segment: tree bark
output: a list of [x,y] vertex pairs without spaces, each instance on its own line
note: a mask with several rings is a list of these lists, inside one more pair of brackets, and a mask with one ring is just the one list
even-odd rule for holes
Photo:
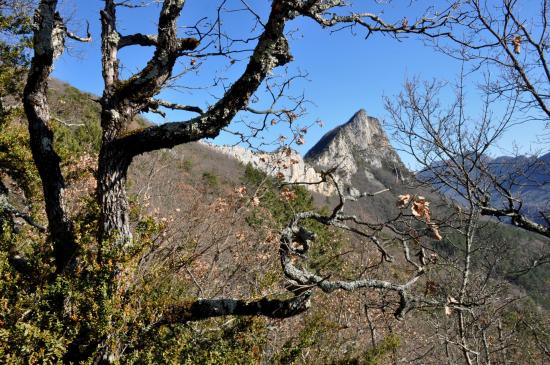
[[163,316],[159,324],[165,324],[184,323],[194,321],[199,321],[211,318],[230,315],[239,316],[264,316],[268,318],[289,318],[300,314],[304,312],[309,308],[310,304],[309,300],[311,295],[311,290],[289,299],[269,299],[265,298],[255,301],[250,301],[235,299],[200,299],[193,302],[176,304],[168,308],[163,312]]
[[132,236],[129,219],[129,204],[125,186],[127,178],[127,172],[132,158],[123,151],[112,148],[112,144],[104,144],[101,149],[99,157],[98,168],[98,198],[101,210],[99,233],[99,239],[102,245],[108,240],[113,240],[117,247],[122,247],[131,242]]
[[57,0],[42,0],[35,16],[35,20],[38,24],[34,37],[34,53],[23,97],[25,113],[28,119],[28,127],[33,158],[41,179],[42,184],[50,238],[53,242],[56,270],[57,274],[62,271],[74,255],[77,248],[74,238],[71,222],[68,217],[65,209],[64,196],[65,185],[60,166],[61,159],[54,149],[53,140],[53,131],[49,128],[50,112],[47,97],[48,79],[52,69],[54,58],[63,50],[63,35],[59,35],[59,25],[63,23],[56,10]]

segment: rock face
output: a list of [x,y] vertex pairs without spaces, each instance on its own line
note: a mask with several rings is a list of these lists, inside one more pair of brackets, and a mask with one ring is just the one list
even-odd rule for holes
[[[290,148],[282,149],[272,153],[258,153],[239,146],[230,147],[228,146],[215,146],[216,149],[231,157],[236,159],[244,164],[250,164],[254,167],[270,175],[279,177],[286,182],[301,182],[312,183],[320,181],[321,177],[312,166],[308,165],[298,153]],[[334,186],[329,184],[315,184],[313,185],[305,185],[311,190],[321,194],[329,196],[333,194],[335,190]]]
[[408,173],[400,158],[390,144],[387,136],[377,119],[368,116],[365,110],[361,109],[353,115],[349,121],[328,132],[306,153],[305,158],[306,163],[319,169],[326,170],[336,167],[339,176],[345,185],[366,188],[365,184],[383,187],[391,180],[400,180]]
[[[354,114],[350,120],[328,132],[306,153],[303,159],[297,152],[287,148],[271,153],[257,153],[238,146],[234,147],[214,147],[245,164],[249,163],[254,167],[274,176],[278,176],[288,182],[302,182],[313,183],[321,180],[320,171],[325,171],[335,168],[336,179],[350,192],[367,191],[387,187],[389,182],[396,182],[408,173],[396,152],[391,146],[385,132],[376,118],[369,117],[363,109]],[[313,184],[305,187],[324,195],[332,195],[335,191],[334,184]]]

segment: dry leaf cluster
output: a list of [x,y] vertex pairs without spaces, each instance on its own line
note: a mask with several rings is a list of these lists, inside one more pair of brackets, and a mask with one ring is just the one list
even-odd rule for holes
[[431,204],[422,196],[413,196],[410,194],[404,194],[398,196],[397,206],[401,209],[404,209],[410,206],[412,214],[419,219],[424,220],[432,232],[433,236],[436,240],[441,240],[442,237],[436,224],[431,222],[431,214],[429,206]]

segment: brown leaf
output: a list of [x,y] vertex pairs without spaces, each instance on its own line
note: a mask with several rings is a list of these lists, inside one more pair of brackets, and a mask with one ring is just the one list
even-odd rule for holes
[[438,226],[434,224],[431,224],[430,227],[432,233],[434,238],[439,241],[441,241],[443,237],[442,236],[439,231]]
[[285,114],[286,114],[288,119],[289,119],[289,122],[292,122],[297,119],[297,115],[294,112],[290,111],[286,111]]
[[243,197],[246,193],[247,192],[247,188],[245,186],[242,186],[237,188],[236,187],[235,192],[240,196],[238,197]]
[[398,200],[396,204],[398,208],[404,208],[409,204],[411,197],[411,195],[409,194],[403,194],[405,195],[400,195],[398,196]]
[[520,54],[521,52],[521,36],[517,35],[513,38],[512,43],[514,48],[514,52],[517,54]]
[[429,202],[426,201],[424,197],[420,196],[418,196],[414,201],[412,206],[411,207],[411,211],[413,215],[420,218],[424,218],[428,224],[430,221],[430,215]]

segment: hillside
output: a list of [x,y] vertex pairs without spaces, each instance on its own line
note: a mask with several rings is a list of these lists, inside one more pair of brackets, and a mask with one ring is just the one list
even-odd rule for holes
[[[144,255],[136,265],[136,274],[128,285],[139,290],[130,307],[157,306],[172,300],[223,297],[254,298],[266,295],[281,297],[286,296],[288,284],[280,269],[278,242],[280,232],[295,212],[307,210],[328,211],[338,203],[333,187],[316,187],[310,193],[301,187],[286,191],[274,177],[280,172],[287,181],[317,181],[316,171],[339,166],[338,179],[350,196],[391,188],[387,192],[347,205],[345,212],[375,224],[399,216],[401,211],[395,204],[399,194],[425,195],[432,204],[432,217],[447,217],[453,207],[435,193],[411,186],[408,173],[390,144],[379,122],[361,110],[345,123],[328,132],[303,158],[292,151],[281,150],[273,154],[255,154],[240,148],[228,149],[202,143],[193,143],[137,157],[131,166],[128,187],[132,203],[132,219],[136,240],[144,245]],[[448,325],[449,336],[455,336],[453,317],[446,316],[442,308],[426,308],[408,313],[403,322],[392,316],[399,299],[388,293],[371,291],[318,294],[305,314],[286,320],[230,317],[180,325],[150,335],[162,339],[162,347],[151,338],[128,338],[146,348],[143,353],[170,363],[207,363],[394,364],[440,364],[444,356],[444,346],[436,347],[442,324]],[[475,259],[475,281],[480,283],[497,252],[500,256],[484,284],[490,294],[481,313],[501,305],[500,299],[527,292],[542,306],[550,303],[546,282],[550,271],[541,266],[520,276],[507,276],[519,261],[526,263],[546,247],[541,240],[509,227],[486,222],[485,230],[480,232],[482,247]],[[310,253],[309,268],[328,278],[347,280],[360,277],[397,281],[404,280],[411,272],[401,246],[393,241],[391,231],[380,232],[394,261],[385,262],[367,239],[331,228],[316,227],[319,240]],[[99,109],[92,96],[54,80],[51,95],[53,113],[56,119],[57,143],[68,162],[81,155],[97,153],[99,133]],[[451,234],[454,217],[443,227],[444,241],[412,242],[411,253],[418,256],[426,248],[435,264],[419,282],[416,294],[438,299],[456,296],[459,280],[456,270],[462,263],[463,242]],[[68,185],[76,216],[88,208],[80,200],[94,191],[81,180],[92,176],[85,166],[73,170],[67,165]],[[525,311],[547,315],[527,298],[521,304],[507,309],[507,315]],[[513,332],[521,319],[505,316],[504,330]],[[408,220],[403,229],[420,229],[418,222]],[[138,118],[135,126],[146,126],[148,121]],[[520,342],[528,334],[514,335]],[[520,252],[523,260],[515,260]],[[266,162],[280,161],[273,166]]]
[[[242,183],[247,164],[272,176],[282,174],[284,181],[307,182],[319,181],[319,171],[338,167],[335,173],[346,194],[353,196],[361,192],[373,193],[389,187],[390,191],[369,198],[368,203],[348,202],[347,212],[375,222],[387,220],[399,214],[395,202],[399,194],[412,193],[425,196],[431,201],[434,215],[447,216],[451,209],[449,203],[439,197],[437,193],[412,181],[410,174],[391,145],[379,121],[360,109],[347,121],[329,131],[302,157],[292,150],[281,150],[274,153],[255,153],[240,147],[223,147],[201,143],[193,143],[181,146],[172,150],[139,157],[134,163],[130,173],[130,184],[132,192],[142,198],[146,195],[157,214],[174,216],[176,210],[202,202],[207,206],[221,197],[232,194]],[[68,84],[53,80],[51,93],[53,114],[58,118],[75,125],[69,126],[60,123],[61,132],[59,139],[72,150],[78,152],[85,148],[95,150],[99,142],[99,108],[92,95],[82,93]],[[548,178],[543,169],[546,155],[535,162],[524,157],[512,158],[503,157],[492,160],[491,166],[499,167],[503,176],[512,174],[512,170],[532,183],[525,186],[521,192],[527,198],[532,197],[532,204],[526,201],[524,206],[529,207],[547,203],[540,190],[547,191],[549,184],[540,184]],[[531,235],[507,226],[497,225],[501,241],[512,236],[516,246],[511,248],[511,257],[515,256],[519,247],[523,247],[525,265],[529,265],[529,258],[546,251],[543,241],[535,235]],[[509,280],[528,290],[542,304],[550,308],[550,293],[544,285],[550,278],[550,269],[543,265],[520,277],[508,276]],[[306,185],[318,207],[331,207],[337,203],[334,186],[330,184]],[[147,119],[137,118],[132,128],[148,125]],[[521,165],[524,170],[529,167],[529,175],[517,172]],[[180,221],[185,218],[183,213],[179,213]],[[513,264],[511,260],[505,265]]]
[[[522,146],[540,146],[550,117],[546,47],[550,42],[550,12],[545,1],[527,8],[518,1],[395,2],[391,1],[299,0],[246,1],[118,0],[68,2],[55,0],[0,0],[0,364],[127,365],[483,365],[550,364],[550,156],[489,156],[512,133]],[[417,173],[406,169],[400,147],[407,147],[411,159],[428,170]],[[374,116],[356,107],[361,100],[378,103]],[[311,134],[325,125],[331,126],[317,142]],[[95,95],[75,88],[72,84],[94,86]],[[392,118],[386,133],[379,109]],[[219,146],[220,141],[234,140],[234,146]],[[326,120],[331,115],[345,115],[341,120]]]
[[[479,160],[479,166],[472,166],[467,160],[464,165],[469,168],[470,174],[480,187],[487,190],[492,206],[503,209],[507,209],[509,205],[507,191],[513,197],[515,208],[537,223],[548,224],[546,217],[550,217],[550,153],[538,156],[500,156],[496,157],[482,156]],[[448,162],[441,162],[417,173],[417,179],[431,184],[442,194],[460,204],[465,204],[464,189],[455,189],[450,186],[457,185],[456,176],[449,166]],[[436,178],[436,174],[447,176],[445,183]],[[497,187],[489,180],[495,180],[501,185]],[[504,216],[503,222],[510,222]]]

